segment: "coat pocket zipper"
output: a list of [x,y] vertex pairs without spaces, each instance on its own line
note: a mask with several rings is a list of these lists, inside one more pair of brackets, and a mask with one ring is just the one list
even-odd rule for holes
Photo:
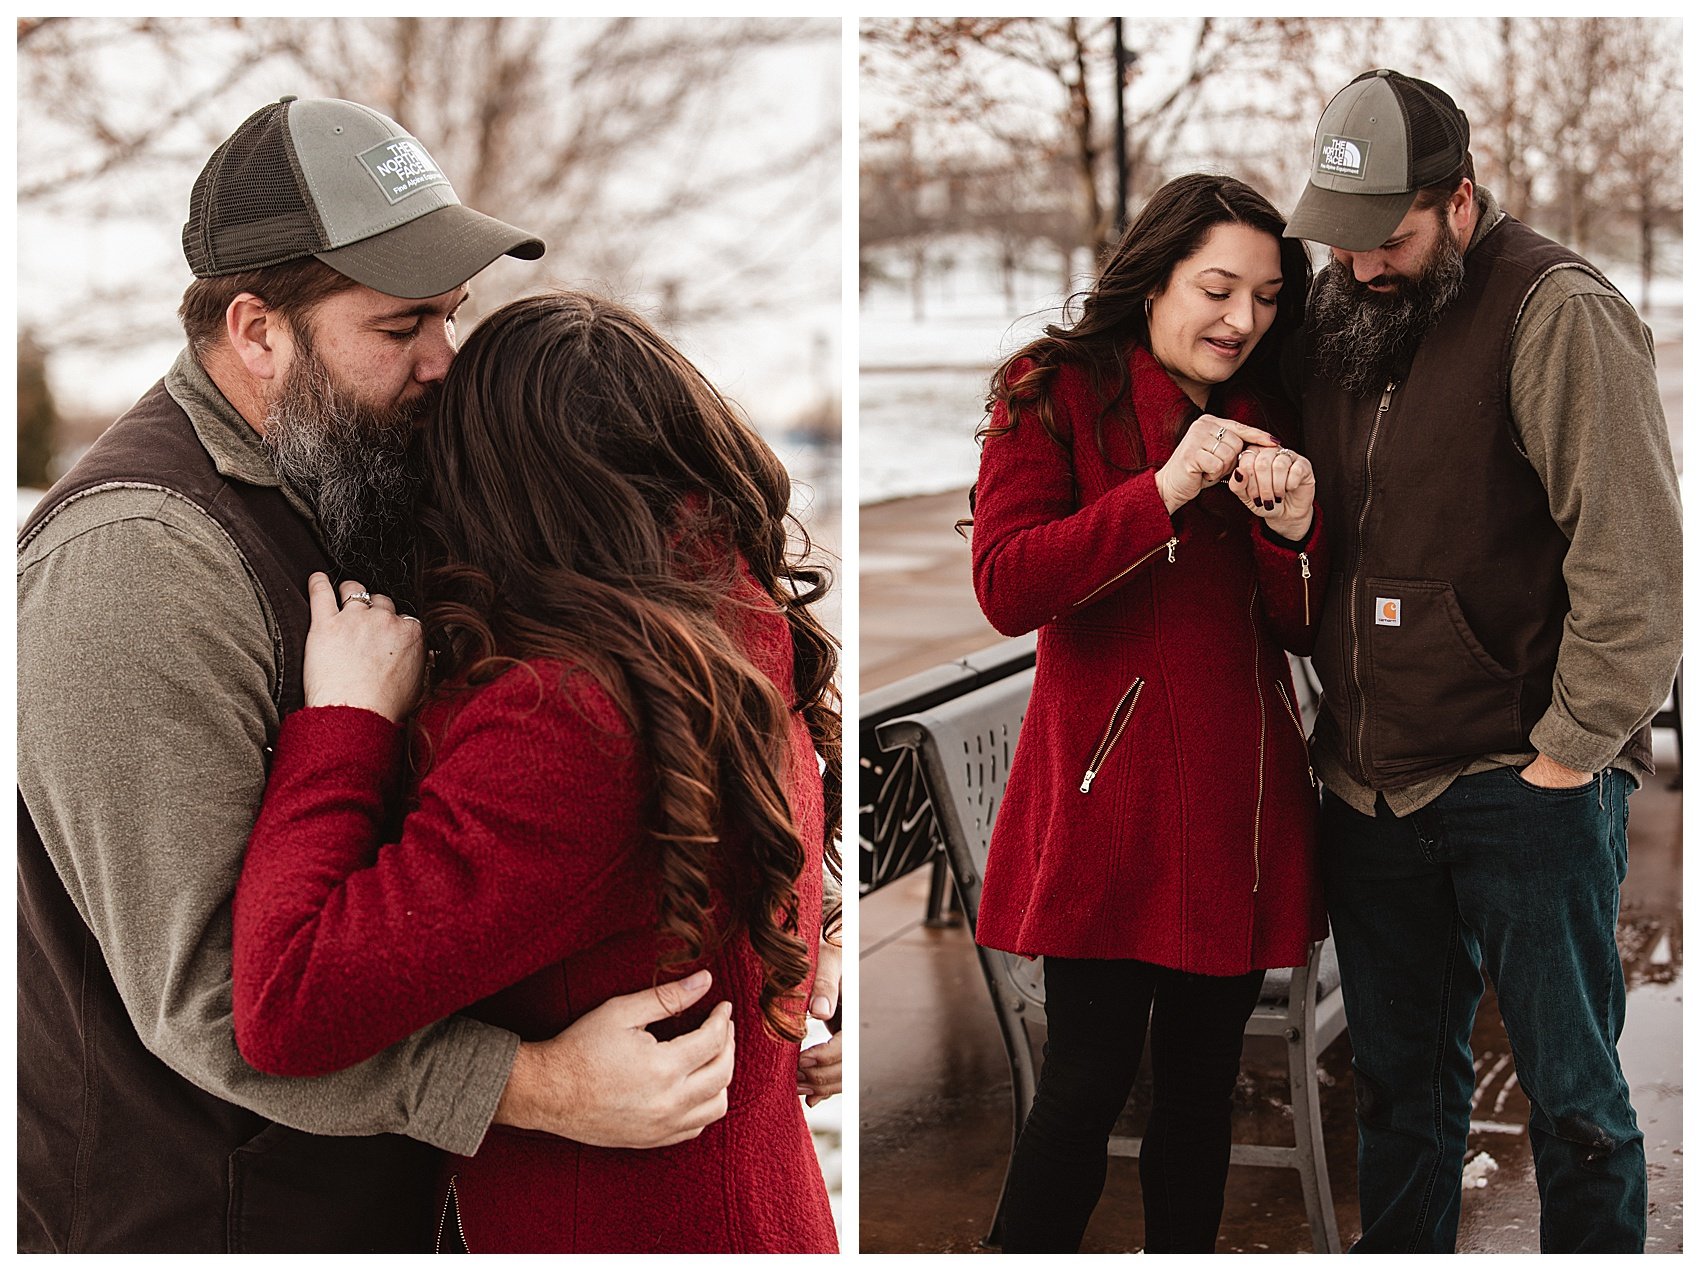
[[1089,763],[1079,788],[1082,794],[1089,793],[1094,779],[1101,769],[1131,718],[1145,684],[1143,678],[1137,677],[1118,701],[1109,719],[1104,733]]
[[1299,736],[1306,757],[1307,771],[1312,788],[1316,786],[1316,780],[1313,767],[1309,761],[1308,739],[1303,730],[1302,724],[1293,704],[1287,693],[1284,685],[1277,682],[1276,687]]
[[1311,616],[1309,590],[1309,581],[1312,575],[1307,553],[1301,552],[1298,558],[1301,568],[1303,599],[1304,625],[1307,629],[1311,624]]
[[[450,1177],[438,1228],[434,1253],[440,1254],[446,1252],[470,1252],[466,1239],[458,1202],[458,1195],[456,1185],[458,1174]],[[451,1210],[454,1216],[455,1228],[460,1244],[459,1249],[445,1250],[443,1243]]]

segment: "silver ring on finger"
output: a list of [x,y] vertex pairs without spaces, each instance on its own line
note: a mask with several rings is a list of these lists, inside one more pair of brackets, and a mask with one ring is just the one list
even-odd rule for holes
[[1224,437],[1227,430],[1225,424],[1218,427],[1213,436],[1215,441],[1220,442]]
[[369,608],[373,607],[373,597],[368,591],[360,590],[349,594],[344,599],[344,606],[350,603],[359,602]]
[[422,621],[416,616],[409,614],[400,614],[399,617],[403,620],[412,622],[419,625]]
[[1218,447],[1220,443],[1220,438],[1209,448],[1209,453],[1214,456],[1219,457]]

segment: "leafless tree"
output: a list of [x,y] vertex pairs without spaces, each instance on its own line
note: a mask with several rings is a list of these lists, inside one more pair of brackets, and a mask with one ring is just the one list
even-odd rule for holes
[[[1648,299],[1662,237],[1679,231],[1681,207],[1682,95],[1681,26],[1672,20],[1629,18],[1499,18],[1486,22],[1430,22],[1436,48],[1443,49],[1440,74],[1470,116],[1478,175],[1507,210],[1579,250],[1638,262],[1643,303]],[[1494,48],[1493,59],[1480,57],[1483,42]]]
[[[561,283],[593,280],[627,294],[662,299],[664,323],[675,328],[753,310],[782,311],[837,284],[839,131],[835,108],[812,134],[767,148],[726,142],[759,106],[739,90],[753,60],[837,44],[838,23],[809,20],[729,20],[713,23],[622,18],[568,23],[535,17],[337,19],[30,19],[19,21],[20,206],[61,216],[128,215],[175,233],[195,170],[244,113],[282,92],[352,98],[385,110],[422,138],[455,182],[460,198],[539,232],[552,245],[543,269]],[[152,316],[126,328],[154,336],[174,305],[170,278],[140,283]],[[481,290],[485,306],[540,280],[535,270],[510,276],[497,267]],[[44,341],[62,346],[87,338],[69,313],[40,315]],[[797,84],[795,91],[837,103],[836,74]],[[77,311],[122,299],[76,296]],[[737,241],[719,229],[731,213]]]
[[[1182,169],[1232,171],[1288,207],[1302,186],[1315,124],[1330,97],[1354,75],[1377,65],[1390,65],[1445,86],[1471,116],[1478,175],[1509,210],[1579,249],[1638,259],[1650,279],[1661,245],[1680,229],[1681,27],[1672,20],[1628,19],[1132,19],[1124,25],[1134,58],[1127,86],[1129,185],[1135,201]],[[1098,252],[1113,233],[1113,50],[1106,20],[1021,18],[869,19],[862,27],[864,81],[895,105],[862,127],[864,163],[889,164],[881,143],[902,134],[906,181],[960,186],[964,171],[1043,171],[1050,182],[1040,201],[1072,225],[1072,244]],[[947,217],[921,218],[913,227],[933,240],[965,230],[1023,251],[1040,241],[998,229],[996,217],[973,218],[961,204]],[[1005,225],[1036,213],[1032,198],[1012,176],[982,198],[988,210],[1001,197]]]
[[[952,18],[883,20],[864,23],[863,39],[875,56],[864,61],[864,71],[939,129],[969,128],[1006,154],[1038,163],[1066,159],[1078,222],[1077,242],[1095,253],[1112,241],[1117,231],[1113,201],[1114,64],[1111,25],[1106,19]],[[1142,19],[1128,24],[1126,39],[1134,55],[1126,91],[1129,186],[1140,194],[1158,185],[1171,150],[1184,142],[1191,122],[1210,109],[1237,111],[1240,120],[1282,109],[1303,93],[1266,91],[1277,77],[1288,80],[1308,67],[1313,28],[1298,19],[1222,19],[1179,22]],[[1012,102],[1011,84],[1021,75],[1055,104],[1047,112]],[[1241,92],[1222,96],[1220,80],[1230,71]],[[1161,46],[1166,57],[1147,56]]]

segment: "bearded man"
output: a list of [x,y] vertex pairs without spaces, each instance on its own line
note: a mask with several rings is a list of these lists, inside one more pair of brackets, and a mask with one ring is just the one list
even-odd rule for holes
[[551,1041],[530,1042],[467,1017],[446,1019],[353,1069],[311,1081],[263,1077],[241,1061],[232,1035],[230,903],[281,716],[300,705],[309,573],[350,571],[392,587],[405,580],[408,435],[448,369],[467,281],[500,255],[540,257],[540,239],[463,206],[423,146],[392,120],[351,102],[286,98],[255,113],[212,156],[193,188],[183,247],[195,277],[179,312],[190,344],[168,372],[43,499],[22,532],[19,559],[18,1191],[22,1251],[401,1251],[431,1247],[434,1148],[470,1155],[493,1121],[612,1147],[650,1147],[691,1137],[723,1113],[734,1048],[725,1007],[694,1032],[662,1044],[643,1029],[705,993],[707,975],[607,1003]]
[[1619,890],[1627,865],[1627,795],[1653,771],[1647,724],[1669,692],[1680,652],[1680,510],[1667,426],[1657,392],[1650,332],[1597,268],[1509,216],[1474,178],[1467,118],[1439,87],[1385,69],[1364,73],[1331,100],[1318,126],[1309,181],[1286,232],[1331,247],[1310,301],[1302,429],[1335,555],[1314,663],[1326,690],[1312,748],[1325,791],[1322,825],[1325,884],[1354,1052],[1364,1250],[1450,1251],[1454,1247],[1474,1076],[1468,1039],[1486,973],[1492,980],[1531,1112],[1529,1127],[1540,1193],[1542,1250],[1641,1250],[1646,1234],[1646,1159],[1617,1052],[1626,995],[1614,937]]

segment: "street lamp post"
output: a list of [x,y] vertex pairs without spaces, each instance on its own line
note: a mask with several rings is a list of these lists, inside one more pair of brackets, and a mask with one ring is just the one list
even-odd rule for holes
[[1117,169],[1116,236],[1117,240],[1126,226],[1128,217],[1129,181],[1125,108],[1125,90],[1128,70],[1131,60],[1123,36],[1123,18],[1113,18],[1115,66],[1115,152]]

